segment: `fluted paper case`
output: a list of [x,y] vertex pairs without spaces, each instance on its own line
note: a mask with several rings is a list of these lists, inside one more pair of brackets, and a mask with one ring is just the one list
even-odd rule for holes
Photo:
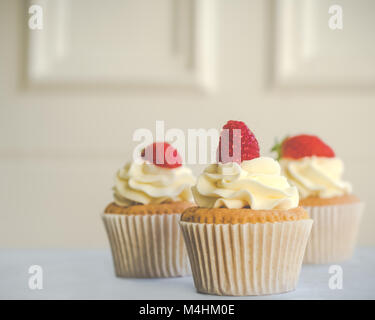
[[178,224],[181,214],[130,215],[112,214],[102,214],[102,218],[106,229],[110,244],[113,258],[115,272],[118,277],[149,278],[172,277],[184,276],[191,274],[189,263],[182,235]]
[[304,263],[317,264],[337,263],[351,258],[353,254],[355,246],[360,223],[364,207],[364,203],[360,202],[355,203],[324,206],[304,206],[310,217],[314,222],[311,232],[311,235],[307,245],[304,261]]
[[191,265],[195,286],[198,292],[219,295],[261,295],[287,292],[295,289],[298,281],[304,254],[312,223],[311,219],[272,223],[220,224],[213,224],[186,222],[181,221],[180,225],[182,229]]

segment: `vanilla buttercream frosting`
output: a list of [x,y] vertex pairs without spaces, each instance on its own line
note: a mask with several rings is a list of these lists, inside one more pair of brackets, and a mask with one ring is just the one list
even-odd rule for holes
[[234,162],[226,163],[220,163],[209,165],[197,179],[197,183],[192,189],[195,200],[199,207],[214,208],[224,207],[234,209],[248,207],[254,210],[284,209],[287,210],[298,206],[299,198],[298,191],[296,187],[290,185],[286,177],[281,175],[281,169],[279,163],[273,159],[268,157],[261,157],[250,160],[244,161],[240,164]]
[[114,199],[115,203],[121,206],[128,206],[136,204],[155,204],[172,201],[192,201],[191,186],[195,183],[195,179],[190,168],[183,166],[171,169],[162,167],[146,162],[136,163],[138,162],[129,162],[117,172],[115,179],[114,194]]
[[284,158],[279,161],[284,175],[298,188],[301,198],[305,198],[310,196],[324,198],[328,198],[345,195],[352,192],[352,188],[351,184],[342,180],[344,165],[341,159],[336,157],[329,158],[327,157],[322,157],[312,156],[299,159],[292,159]]

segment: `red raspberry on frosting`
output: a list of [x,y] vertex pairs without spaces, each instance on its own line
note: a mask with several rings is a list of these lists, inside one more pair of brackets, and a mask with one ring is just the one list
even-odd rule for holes
[[246,125],[244,122],[240,121],[229,120],[223,127],[220,137],[217,153],[218,162],[226,163],[229,162],[235,162],[240,163],[245,160],[250,160],[259,157],[259,147],[258,142],[254,135]]
[[299,159],[305,157],[317,156],[320,157],[326,157],[330,158],[335,157],[334,151],[317,136],[311,135],[303,134],[285,138],[281,143],[277,143],[271,150],[278,153],[278,159],[283,158]]
[[141,153],[141,157],[145,160],[157,166],[170,169],[176,168],[182,166],[182,160],[176,149],[166,142],[156,142],[143,149]]

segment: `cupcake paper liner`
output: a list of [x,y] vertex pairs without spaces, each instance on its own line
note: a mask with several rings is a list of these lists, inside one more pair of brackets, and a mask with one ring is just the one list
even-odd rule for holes
[[314,222],[311,232],[311,235],[306,248],[304,263],[317,264],[324,264],[340,262],[351,258],[355,247],[357,235],[364,207],[364,203],[358,201],[357,203],[323,206],[303,206],[308,212],[310,217]]
[[118,277],[150,278],[171,277],[183,276],[191,274],[190,268],[185,246],[178,223],[182,214],[129,215],[113,214],[105,213],[102,217],[108,236],[112,252],[115,272]]
[[242,224],[212,224],[185,222],[180,222],[191,264],[195,287],[198,292],[219,295],[260,295],[287,292],[295,289],[297,284],[305,250],[312,223],[311,219],[272,223]]

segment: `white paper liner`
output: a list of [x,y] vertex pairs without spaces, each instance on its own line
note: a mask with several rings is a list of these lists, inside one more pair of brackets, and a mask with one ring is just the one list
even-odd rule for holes
[[102,216],[109,240],[112,252],[115,272],[118,277],[152,278],[184,276],[191,274],[190,267],[183,238],[179,226],[180,214],[131,215],[111,214],[105,213]]
[[338,205],[303,207],[308,211],[310,217],[314,222],[306,249],[304,263],[317,264],[324,264],[340,262],[351,258],[355,247],[359,227],[364,207],[364,203],[359,202],[355,203]]
[[198,292],[219,295],[259,295],[279,293],[294,290],[297,284],[306,245],[313,221],[309,219],[296,221],[271,223],[243,224],[212,224],[185,222],[180,222],[191,264],[195,287]]

